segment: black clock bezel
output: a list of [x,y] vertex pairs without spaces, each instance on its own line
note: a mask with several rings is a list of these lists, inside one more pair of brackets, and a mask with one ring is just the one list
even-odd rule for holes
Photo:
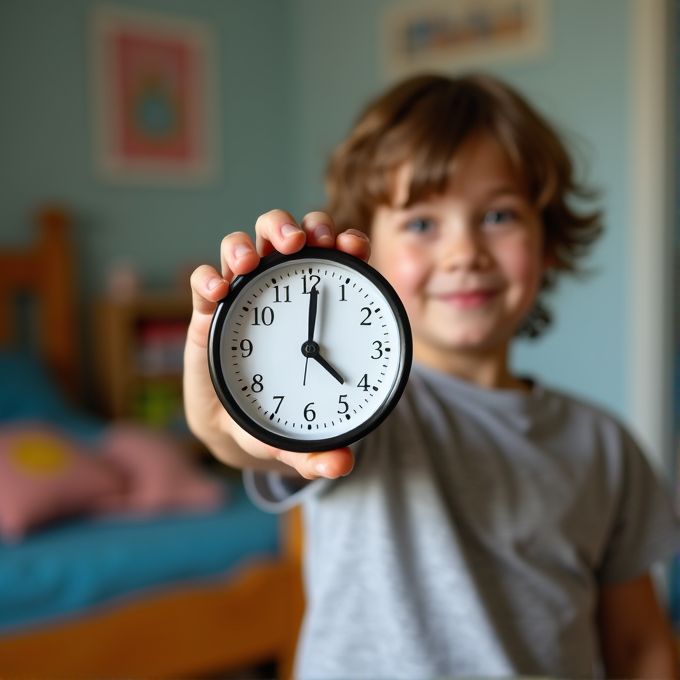
[[[219,301],[212,320],[208,342],[208,363],[211,379],[218,397],[224,408],[240,427],[264,443],[284,450],[307,453],[331,450],[348,446],[362,439],[384,421],[397,404],[404,390],[409,377],[412,363],[413,345],[410,324],[403,304],[391,285],[377,270],[358,258],[338,250],[307,246],[297,252],[286,256],[276,251],[262,258],[257,268],[249,273],[235,278],[226,297]],[[400,356],[397,377],[388,396],[372,416],[359,425],[343,434],[325,438],[300,440],[272,432],[255,421],[243,411],[229,389],[222,368],[221,353],[222,333],[229,311],[243,288],[254,279],[270,269],[289,262],[307,259],[324,260],[347,266],[371,281],[385,297],[393,312],[398,326],[400,338]]]

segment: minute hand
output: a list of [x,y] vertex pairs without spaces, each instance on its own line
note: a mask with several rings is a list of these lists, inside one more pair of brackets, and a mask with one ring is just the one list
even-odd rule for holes
[[311,357],[315,360],[335,378],[340,384],[344,384],[344,379],[318,352]]
[[310,342],[314,340],[314,334],[317,311],[318,297],[319,291],[315,287],[310,292],[310,299],[308,321],[308,336],[307,338]]
[[[316,288],[312,288],[310,292],[310,301],[308,311],[308,335],[307,344],[314,344],[313,340],[317,313],[318,291]],[[303,379],[303,386],[306,386],[306,379],[309,356],[303,349],[303,353],[306,357],[304,374]]]

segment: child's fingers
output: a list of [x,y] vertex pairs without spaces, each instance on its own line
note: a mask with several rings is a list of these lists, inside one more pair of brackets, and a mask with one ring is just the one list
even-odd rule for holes
[[256,223],[256,247],[260,256],[268,255],[275,250],[284,254],[289,254],[299,251],[306,243],[313,246],[329,248],[334,247],[368,262],[370,255],[370,243],[368,237],[360,231],[351,229],[344,232],[335,237],[335,226],[332,218],[324,212],[311,212],[304,217],[300,227],[288,212],[280,210],[273,210],[261,216]]
[[346,448],[312,454],[291,452],[282,450],[278,452],[277,459],[297,470],[300,475],[307,479],[314,479],[321,477],[334,479],[349,474],[354,466],[354,459],[350,449]]
[[190,280],[192,295],[193,306],[196,311],[206,314],[213,314],[216,305],[215,303],[227,295],[229,286],[229,282],[222,277],[212,266],[206,265],[200,265],[192,274]]
[[351,229],[341,233],[336,238],[334,220],[324,212],[313,212],[306,215],[302,221],[302,227],[306,234],[308,245],[330,248],[334,246],[341,251],[346,252],[368,262],[370,255],[370,242],[367,236],[360,231]]
[[371,252],[371,246],[368,237],[363,233],[357,230],[349,229],[339,234],[336,238],[336,247],[337,249],[355,256],[364,261],[368,262]]
[[[349,474],[354,466],[354,457],[349,447],[318,453],[302,453],[283,450],[264,443],[239,427],[233,427],[234,423],[224,410],[221,416],[229,421],[228,429],[239,447],[253,457],[258,459],[270,461],[278,461],[297,471],[303,477],[311,480],[321,477],[334,479]],[[258,465],[249,465],[257,470]]]
[[222,277],[214,268],[208,265],[201,265],[192,274],[190,280],[192,295],[193,312],[189,328],[188,337],[192,342],[200,347],[206,347],[210,323],[218,301],[227,295],[229,288],[229,282]]
[[243,232],[233,232],[222,239],[220,252],[222,272],[223,278],[230,283],[233,279],[235,275],[240,275],[248,273],[254,269],[259,264],[260,258],[255,248],[249,235]]
[[316,211],[309,213],[302,219],[301,226],[306,235],[306,240],[308,245],[326,248],[332,248],[335,244],[335,226],[331,217],[325,213]]
[[301,249],[305,243],[305,233],[289,213],[281,210],[273,210],[263,215],[257,220],[255,228],[257,252],[262,256],[268,255],[275,250],[284,254],[291,254]]

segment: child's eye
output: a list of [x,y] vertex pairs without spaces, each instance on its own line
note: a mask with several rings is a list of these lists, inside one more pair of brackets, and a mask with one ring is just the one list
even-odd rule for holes
[[510,210],[492,210],[486,212],[483,219],[483,223],[492,225],[503,224],[512,221],[516,216],[514,212]]
[[409,220],[406,226],[407,230],[412,232],[419,233],[425,233],[433,231],[435,227],[434,220],[418,218],[419,219],[415,219]]

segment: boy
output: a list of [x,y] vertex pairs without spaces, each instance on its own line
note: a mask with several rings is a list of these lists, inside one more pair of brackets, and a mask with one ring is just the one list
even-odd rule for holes
[[[676,552],[679,544],[673,515],[641,453],[625,431],[606,414],[510,373],[507,360],[510,341],[519,332],[538,335],[550,320],[541,296],[559,271],[571,271],[600,231],[599,213],[576,214],[567,200],[588,193],[575,183],[570,159],[552,128],[513,90],[492,78],[424,76],[408,80],[371,103],[329,163],[330,214],[310,213],[299,227],[288,213],[274,210],[257,220],[257,249],[243,232],[228,235],[222,243],[222,274],[205,265],[191,276],[195,311],[189,331],[185,359],[185,395],[188,421],[194,432],[221,460],[244,469],[251,494],[264,507],[281,510],[304,500],[307,544],[306,559],[307,610],[298,654],[297,673],[301,678],[416,678],[537,675],[677,678],[678,668],[672,637],[647,573],[651,564]],[[276,450],[253,439],[234,424],[218,402],[209,379],[205,355],[210,316],[234,275],[251,271],[268,251],[297,252],[305,243],[344,250],[372,263],[393,285],[405,305],[414,335],[414,365],[408,387],[393,414],[376,431],[351,448],[309,455]]]

